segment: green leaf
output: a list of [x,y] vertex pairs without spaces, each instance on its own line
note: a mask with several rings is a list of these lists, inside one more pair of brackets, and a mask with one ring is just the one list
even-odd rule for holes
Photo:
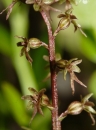
[[10,34],[6,28],[2,25],[0,25],[0,52],[7,55],[7,56],[11,54],[11,49],[10,38]]
[[29,119],[29,118],[26,113],[26,110],[24,109],[25,107],[24,103],[21,99],[21,95],[20,94],[15,88],[15,87],[10,84],[6,82],[2,84],[2,86],[3,92],[7,102],[8,102],[9,105],[8,106],[10,110],[11,113],[16,121],[19,125],[24,125],[28,123]]
[[94,42],[90,39],[88,38],[82,38],[81,45],[81,51],[84,55],[85,56],[91,61],[95,63],[96,63],[96,45],[92,43]]
[[94,10],[95,10],[96,6],[96,0],[88,0],[90,1],[86,4],[82,3],[85,1],[80,2],[78,5],[78,7],[74,6],[73,9],[74,7],[74,14],[76,15],[80,22],[79,22],[81,26],[90,27],[90,26],[94,28],[96,31],[96,19],[95,18],[96,14]]
[[96,97],[96,70],[91,76],[89,82],[89,91],[94,93],[95,99]]

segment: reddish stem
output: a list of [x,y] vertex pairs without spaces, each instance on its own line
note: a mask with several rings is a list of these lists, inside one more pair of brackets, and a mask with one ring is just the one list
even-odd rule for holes
[[49,56],[50,64],[51,78],[51,82],[52,96],[52,104],[54,108],[54,110],[52,110],[52,124],[53,130],[61,130],[61,123],[58,119],[58,99],[57,84],[57,75],[55,69],[54,65],[55,67],[55,40],[53,35],[52,32],[51,24],[50,23],[48,17],[47,17],[45,12],[43,11],[41,11],[42,16],[46,24],[48,30],[49,42]]

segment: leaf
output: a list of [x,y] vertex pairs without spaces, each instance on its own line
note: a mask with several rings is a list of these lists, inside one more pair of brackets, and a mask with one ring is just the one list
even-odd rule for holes
[[89,80],[89,85],[88,83],[89,87],[89,91],[91,92],[94,92],[95,99],[96,97],[96,70],[91,76]]
[[12,50],[10,40],[10,37],[11,39],[10,34],[6,28],[2,25],[0,25],[0,52],[9,56],[10,54],[11,56],[11,48]]
[[10,111],[16,121],[16,123],[17,121],[19,125],[24,125],[28,123],[29,118],[26,113],[25,106],[22,100],[21,101],[21,96],[19,92],[15,89],[15,87],[10,84],[6,82],[5,81],[2,85],[2,87],[5,98],[9,105],[8,106],[10,109]]
[[78,9],[76,6],[73,6],[74,10],[74,15],[75,13],[76,17],[77,15],[80,20],[80,24],[83,26],[88,27],[93,26],[94,29],[94,26],[96,30],[96,19],[94,19],[96,15],[94,9],[95,11],[96,5],[96,0],[88,0],[90,1],[86,4],[82,4],[84,3],[82,2],[78,5]]
[[[96,63],[96,44],[95,43],[96,41],[93,42],[92,39],[86,38],[82,38],[81,45],[81,51],[84,55],[85,56],[91,61],[95,63]],[[93,43],[94,43],[94,44],[93,45]]]

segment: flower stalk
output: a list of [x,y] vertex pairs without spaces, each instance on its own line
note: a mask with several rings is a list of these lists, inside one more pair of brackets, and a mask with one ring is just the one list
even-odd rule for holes
[[46,13],[43,11],[41,11],[41,14],[44,20],[48,30],[49,42],[49,58],[50,66],[51,78],[51,82],[52,96],[52,105],[54,108],[52,111],[52,124],[53,130],[61,130],[61,123],[58,119],[58,99],[57,84],[57,74],[55,68],[55,39],[52,33],[52,30],[51,25],[47,16],[46,17]]

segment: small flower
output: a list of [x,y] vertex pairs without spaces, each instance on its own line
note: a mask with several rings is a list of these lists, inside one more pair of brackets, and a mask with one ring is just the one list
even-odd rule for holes
[[[75,90],[74,85],[74,81],[78,82],[79,84],[85,87],[88,87],[82,83],[76,76],[74,72],[80,73],[81,71],[79,67],[77,65],[81,63],[83,61],[81,60],[76,60],[79,58],[75,58],[68,60],[70,61],[62,59],[61,58],[60,54],[56,54],[55,64],[54,68],[55,68],[57,73],[60,73],[58,72],[63,71],[64,75],[64,80],[66,80],[66,76],[68,71],[70,73],[71,83],[72,94],[74,94]],[[43,57],[45,61],[49,62],[49,57],[44,55]],[[47,77],[42,81],[45,81],[51,77],[51,73],[48,73]],[[48,64],[46,68],[49,68],[49,64]]]
[[92,108],[94,105],[94,103],[89,101],[89,99],[93,94],[92,93],[87,95],[80,101],[82,102],[76,101],[72,102],[68,107],[66,111],[59,116],[58,120],[62,120],[61,121],[69,114],[72,115],[76,115],[80,114],[83,110],[87,112],[90,116],[92,120],[93,124],[91,125],[95,125],[95,120],[92,114],[96,114],[96,111]]
[[96,114],[96,112],[93,108],[94,105],[95,107],[95,104],[93,102],[89,101],[89,98],[94,94],[92,93],[91,93],[87,95],[82,99],[81,98],[81,102],[83,106],[83,110],[84,110],[89,113],[89,115],[91,118],[93,123],[91,124],[94,125],[95,125],[95,120],[92,114]]
[[79,84],[85,87],[87,86],[83,84],[76,76],[74,72],[80,73],[80,69],[77,65],[81,63],[83,61],[81,60],[77,60],[77,58],[72,59],[68,60],[70,61],[61,59],[57,61],[56,62],[56,69],[57,73],[60,71],[64,71],[64,78],[66,81],[66,75],[68,71],[70,74],[71,79],[71,83],[72,93],[74,94],[75,89],[74,86],[74,81],[78,82]]
[[20,42],[19,43],[18,41],[17,46],[23,46],[22,50],[21,48],[21,52],[20,56],[23,56],[25,52],[26,59],[31,63],[32,63],[32,59],[29,54],[28,52],[30,51],[30,48],[35,49],[40,47],[43,46],[47,49],[48,49],[48,45],[45,43],[36,38],[32,38],[28,39],[24,37],[18,36],[15,37],[20,38],[24,41]]
[[28,88],[29,90],[32,94],[33,95],[28,95],[20,97],[24,100],[29,100],[29,103],[28,108],[31,108],[29,107],[33,108],[33,114],[31,119],[30,122],[31,124],[31,122],[37,113],[38,111],[42,116],[43,114],[43,112],[41,107],[44,106],[48,107],[50,110],[53,110],[53,108],[49,101],[49,97],[48,99],[47,95],[44,94],[46,90],[45,88],[40,90],[39,92],[37,91],[33,88],[28,87],[30,88]]
[[73,24],[75,29],[74,32],[78,29],[79,29],[82,34],[86,37],[88,37],[86,35],[81,28],[81,26],[76,22],[76,18],[77,19],[75,15],[72,14],[72,9],[68,9],[70,10],[65,10],[67,11],[63,14],[58,15],[58,18],[62,18],[61,19],[58,24],[58,26],[53,35],[54,36],[55,36],[60,32],[58,31],[64,30],[69,27],[71,23]]

